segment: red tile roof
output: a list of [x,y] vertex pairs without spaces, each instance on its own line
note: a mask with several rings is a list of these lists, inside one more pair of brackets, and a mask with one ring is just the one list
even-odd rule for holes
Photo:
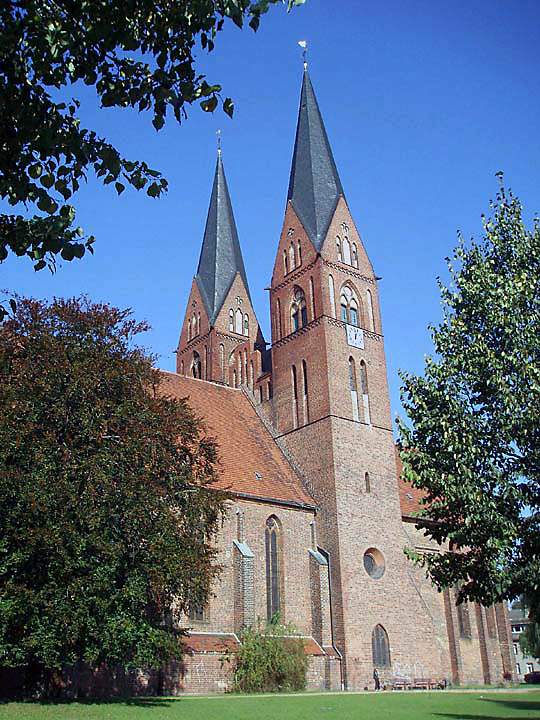
[[162,371],[161,391],[166,395],[177,398],[187,398],[195,413],[202,418],[206,425],[206,433],[217,440],[221,465],[220,477],[217,487],[237,494],[262,499],[274,500],[294,505],[314,507],[316,503],[303,488],[300,480],[293,470],[242,390]]
[[396,456],[397,478],[402,516],[411,516],[417,513],[425,507],[420,502],[425,496],[425,491],[415,488],[411,484],[401,477],[403,469],[398,447],[395,448]]
[[234,652],[238,649],[240,644],[237,636],[232,633],[190,633],[182,639],[185,651],[189,654],[198,653],[223,653],[226,651]]

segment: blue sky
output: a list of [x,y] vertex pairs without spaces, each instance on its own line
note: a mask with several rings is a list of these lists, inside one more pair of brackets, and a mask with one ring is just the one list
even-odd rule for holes
[[132,308],[139,319],[146,319],[153,325],[145,344],[159,356],[158,366],[172,370],[181,321],[200,250],[215,163],[215,131],[222,128],[224,162],[256,313],[269,340],[267,292],[284,211],[302,73],[299,39],[308,39],[310,72],[350,208],[377,273],[383,277],[380,287],[393,412],[400,410],[398,368],[419,372],[431,347],[427,325],[441,317],[435,277],[445,273],[444,257],[453,250],[458,228],[468,237],[481,234],[481,217],[497,189],[496,172],[503,169],[507,183],[522,198],[528,219],[540,211],[540,72],[539,51],[540,3],[536,0],[407,1],[310,0],[290,14],[276,7],[264,18],[258,33],[229,27],[219,38],[213,54],[200,53],[200,67],[212,82],[220,81],[237,106],[234,121],[219,112],[210,117],[194,107],[182,127],[170,120],[159,134],[152,128],[150,115],[98,108],[93,90],[77,88],[84,123],[112,141],[126,157],[143,159],[169,177],[170,189],[166,198],[157,201],[129,189],[119,198],[92,178],[76,197],[79,224],[96,236],[95,256],[60,265],[54,276],[46,270],[34,274],[30,261],[11,258],[0,268],[0,286],[38,297],[67,296],[85,292],[94,300]]

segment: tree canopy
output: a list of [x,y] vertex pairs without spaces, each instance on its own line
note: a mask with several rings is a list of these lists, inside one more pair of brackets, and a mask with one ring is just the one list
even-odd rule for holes
[[156,198],[168,189],[165,177],[142,160],[126,159],[113,145],[80,123],[78,99],[62,100],[78,82],[94,87],[102,107],[134,108],[151,114],[154,128],[161,129],[169,112],[179,123],[187,116],[187,108],[197,102],[206,113],[214,111],[220,102],[224,111],[232,117],[234,106],[230,97],[221,98],[221,84],[209,80],[196,68],[196,51],[212,51],[227,20],[241,27],[246,23],[255,31],[264,13],[274,4],[283,3],[289,9],[305,0],[72,0],[4,0],[0,5],[0,196],[12,206],[24,205],[24,214],[0,214],[0,262],[11,253],[31,258],[36,270],[53,266],[58,253],[65,260],[79,258],[92,249],[94,238],[75,224],[75,209],[70,200],[92,169],[104,184],[112,184],[119,195],[129,185]]
[[129,312],[79,299],[44,302],[19,298],[14,314],[0,326],[0,639],[0,666],[32,668],[36,676],[82,661],[95,668],[100,662],[130,668],[152,668],[179,654],[177,613],[204,604],[217,571],[213,541],[223,510],[224,496],[211,486],[216,476],[216,448],[185,401],[173,400],[160,391],[160,374],[152,368],[152,359],[133,341],[147,326],[134,321]]
[[488,603],[525,594],[534,609],[540,602],[540,224],[537,218],[529,230],[524,224],[521,201],[501,185],[489,217],[483,218],[483,237],[478,241],[460,242],[448,264],[451,278],[448,287],[439,281],[443,311],[443,322],[431,329],[435,355],[426,358],[423,377],[403,372],[402,401],[410,422],[400,421],[400,429],[405,477],[425,492],[425,505],[417,524],[429,536],[450,546],[440,553],[415,556],[424,565],[433,581],[441,587],[458,583],[461,587],[460,597]]

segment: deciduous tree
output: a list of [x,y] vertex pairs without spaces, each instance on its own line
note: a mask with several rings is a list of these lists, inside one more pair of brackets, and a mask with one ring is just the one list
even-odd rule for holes
[[461,582],[461,597],[488,603],[525,594],[534,609],[540,606],[540,225],[536,218],[529,230],[524,223],[520,200],[501,186],[489,217],[483,219],[483,238],[466,244],[462,238],[449,263],[450,285],[440,284],[443,312],[442,323],[431,328],[435,354],[426,358],[423,377],[402,372],[402,400],[410,422],[400,422],[402,453],[406,478],[425,491],[425,506],[417,525],[439,543],[451,543],[446,552],[416,556],[439,587]]
[[180,653],[175,626],[176,613],[204,603],[217,569],[212,539],[221,519],[224,497],[211,486],[216,474],[216,449],[187,403],[168,398],[160,390],[160,374],[152,368],[151,358],[133,341],[147,326],[134,321],[129,312],[79,299],[44,302],[22,299],[0,329],[0,666],[27,667],[37,676],[49,677],[52,670],[81,661],[95,667],[101,662],[126,668],[155,667]]

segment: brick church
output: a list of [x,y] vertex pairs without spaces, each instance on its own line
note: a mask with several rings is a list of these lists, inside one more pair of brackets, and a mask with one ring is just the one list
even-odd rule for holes
[[456,683],[497,683],[513,674],[508,619],[503,605],[486,608],[470,602],[456,607],[454,591],[437,592],[404,554],[404,546],[437,551],[415,527],[414,514],[419,508],[419,493],[400,480],[392,429],[384,344],[376,276],[348,206],[307,68],[304,73],[283,228],[277,245],[270,290],[271,343],[265,342],[252,303],[223,164],[219,151],[198,267],[192,284],[177,351],[177,373],[163,373],[165,392],[174,397],[189,397],[220,447],[222,487],[232,492],[228,515],[216,540],[222,571],[206,607],[195,608],[182,624],[188,630],[184,668],[171,685],[171,692],[225,690],[231,677],[220,661],[224,650],[238,647],[242,627],[276,615],[299,630],[309,657],[308,687],[324,689],[361,689],[373,686],[373,669],[377,666],[383,683],[428,678]]

